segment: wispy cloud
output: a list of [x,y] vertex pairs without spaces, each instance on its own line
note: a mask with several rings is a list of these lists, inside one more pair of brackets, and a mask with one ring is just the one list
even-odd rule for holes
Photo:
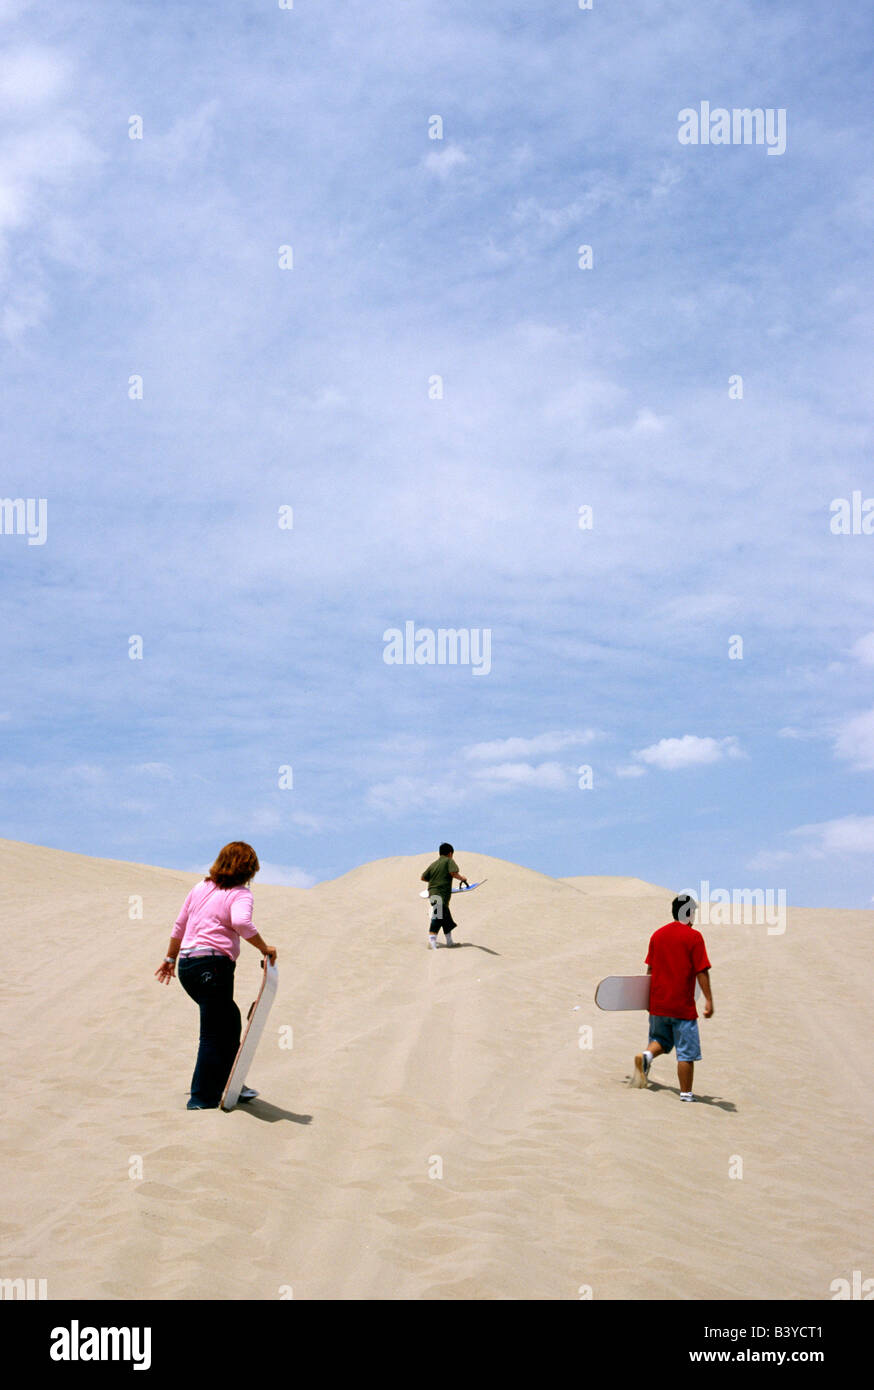
[[261,865],[256,881],[263,884],[294,887],[299,888],[310,888],[317,882],[315,876],[298,867],[288,867],[274,864],[264,861],[259,861]]
[[874,633],[869,633],[857,639],[852,648],[852,654],[863,666],[874,666]]
[[485,768],[477,768],[474,775],[478,784],[496,790],[526,787],[553,790],[562,790],[570,786],[570,777],[568,768],[553,761],[540,763],[536,765],[524,762],[504,763],[497,763]]
[[874,816],[849,815],[844,817],[798,827],[790,833],[807,841],[804,852],[812,852],[822,855],[836,854],[841,855],[874,854]]
[[518,759],[545,754],[552,754],[572,748],[585,746],[593,742],[598,736],[595,730],[546,732],[532,737],[512,737],[472,745],[465,750],[468,757],[476,761],[498,762],[507,759]]
[[[576,766],[593,763],[600,813],[591,855],[625,862],[632,817],[651,827],[649,878],[682,879],[679,854],[712,854],[711,828],[665,812],[665,774],[705,767],[723,818],[725,873],[749,857],[749,797],[758,805],[757,835],[785,853],[785,825],[862,813],[874,748],[868,715],[874,644],[867,627],[870,537],[830,535],[828,506],[870,477],[870,423],[861,411],[871,370],[869,228],[872,216],[866,76],[854,59],[867,35],[862,11],[836,30],[823,6],[731,8],[659,7],[655,19],[613,6],[596,22],[574,7],[474,6],[310,6],[304,46],[298,18],[218,0],[195,36],[182,5],[117,6],[110,25],[84,3],[47,7],[0,0],[7,39],[0,85],[0,333],[9,356],[4,371],[6,493],[48,498],[48,544],[31,549],[4,535],[4,669],[6,833],[147,862],[197,858],[205,834],[250,833],[275,867],[302,862],[316,875],[433,835],[434,817],[458,809],[468,836],[557,872],[577,858],[585,799]],[[761,150],[682,149],[676,141],[677,73],[719,71],[722,101],[764,102],[776,83],[790,112],[791,159],[760,159]],[[410,618],[425,626],[490,628],[493,669],[480,681],[456,669],[385,667],[381,632]],[[798,893],[833,899],[830,864],[799,853],[792,866]],[[864,855],[843,862],[842,892],[867,902]],[[808,249],[773,268],[775,222]],[[295,790],[276,792],[276,768],[294,763]],[[714,207],[734,229],[730,246],[712,234]],[[837,282],[832,255],[835,218],[845,232]],[[144,635],[143,662],[127,659],[129,634]],[[445,119],[445,142],[428,139],[431,114]],[[743,634],[744,660],[727,660],[731,635]],[[128,375],[143,376],[143,401],[128,399]],[[127,139],[131,114],[143,116],[143,140]],[[294,528],[278,529],[279,506],[294,507]],[[733,732],[654,739],[679,729]],[[281,245],[293,246],[293,268],[279,268]]]
[[847,761],[857,770],[874,770],[874,708],[847,720],[838,731],[835,742],[835,752],[838,758]]
[[0,332],[14,343],[42,322],[51,309],[50,267],[75,259],[76,234],[67,236],[66,211],[76,204],[102,161],[96,146],[87,133],[84,120],[76,105],[73,62],[62,50],[34,42],[12,43],[5,51],[0,77],[0,112],[4,125],[4,138],[0,156]]
[[448,178],[454,169],[468,162],[468,158],[461,147],[454,145],[449,145],[444,149],[430,151],[424,161],[426,168],[444,178]]

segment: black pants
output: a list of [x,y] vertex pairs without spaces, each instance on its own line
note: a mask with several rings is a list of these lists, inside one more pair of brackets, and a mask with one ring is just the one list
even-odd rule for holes
[[433,894],[430,900],[431,908],[431,916],[429,924],[429,934],[439,934],[441,925],[445,935],[449,935],[456,926],[452,917],[449,900],[442,899]]
[[233,997],[235,962],[223,954],[214,955],[179,960],[177,970],[180,984],[200,1008],[200,1030],[198,1054],[191,1084],[191,1099],[208,1108],[219,1106],[239,1045],[241,1033],[241,1015]]

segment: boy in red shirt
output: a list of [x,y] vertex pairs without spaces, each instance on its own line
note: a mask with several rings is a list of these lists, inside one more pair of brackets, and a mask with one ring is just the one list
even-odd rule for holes
[[676,1046],[680,1100],[693,1102],[692,1086],[695,1061],[701,1058],[694,984],[699,983],[705,999],[704,1018],[712,1017],[714,1011],[709,975],[710,964],[703,937],[691,924],[698,904],[689,894],[674,898],[672,905],[673,920],[655,932],[651,937],[646,962],[651,979],[650,995],[649,1048],[635,1057],[635,1074],[631,1084],[645,1088],[652,1060]]

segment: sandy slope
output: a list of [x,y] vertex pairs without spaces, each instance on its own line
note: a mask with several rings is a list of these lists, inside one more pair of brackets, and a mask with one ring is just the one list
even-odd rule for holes
[[[669,892],[633,879],[554,879],[500,860],[458,853],[463,871],[489,884],[457,902],[463,949],[428,952],[418,875],[433,855],[382,860],[310,890],[256,886],[256,921],[280,950],[280,992],[251,1079],[264,1099],[229,1114],[184,1110],[196,1041],[196,1010],[176,983],[163,989],[152,977],[192,875],[0,841],[7,906],[2,984],[5,1067],[2,1138],[4,1184],[0,1276],[48,1278],[49,1297],[276,1299],[290,1285],[296,1298],[576,1299],[584,1285],[598,1298],[829,1298],[832,1279],[871,1274],[869,1038],[873,914],[794,910],[782,937],[750,925],[708,929],[717,1015],[701,1024],[704,1054],[695,1082],[703,1104],[680,1105],[672,1063],[657,1063],[656,1085],[641,1093],[627,1087],[632,1057],[644,1040],[643,1015],[600,1014],[591,997],[603,974],[639,972],[649,933],[669,917]],[[244,945],[236,992],[244,1012],[258,985],[258,953]],[[143,920],[129,920],[129,896],[143,897]],[[280,1027],[293,1027],[293,1049],[279,1047]],[[591,1048],[580,1048],[580,1027],[593,1028]],[[744,1177],[728,1177],[739,1155]]]

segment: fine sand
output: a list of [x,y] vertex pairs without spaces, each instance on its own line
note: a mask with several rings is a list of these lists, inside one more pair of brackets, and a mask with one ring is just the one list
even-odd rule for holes
[[[256,924],[279,952],[279,992],[250,1077],[262,1098],[230,1113],[185,1111],[197,1040],[197,1010],[176,981],[163,987],[153,978],[181,903],[196,875],[0,841],[7,913],[3,939],[3,1176],[0,1278],[46,1279],[49,1299],[555,1299],[830,1299],[832,1281],[870,1273],[871,1102],[869,1080],[873,913],[792,909],[783,935],[755,925],[703,927],[713,966],[715,1017],[700,1023],[704,1059],[696,1067],[697,1104],[679,1102],[674,1062],[661,1058],[646,1091],[629,1088],[634,1053],[645,1044],[645,1014],[600,1013],[593,1004],[594,987],[605,974],[642,974],[648,936],[669,918],[672,892],[631,877],[554,879],[502,860],[457,852],[462,872],[489,883],[453,903],[461,949],[429,951],[419,875],[434,853],[370,863],[310,890],[254,885]],[[258,988],[260,957],[243,943],[235,993],[244,1015]]]

